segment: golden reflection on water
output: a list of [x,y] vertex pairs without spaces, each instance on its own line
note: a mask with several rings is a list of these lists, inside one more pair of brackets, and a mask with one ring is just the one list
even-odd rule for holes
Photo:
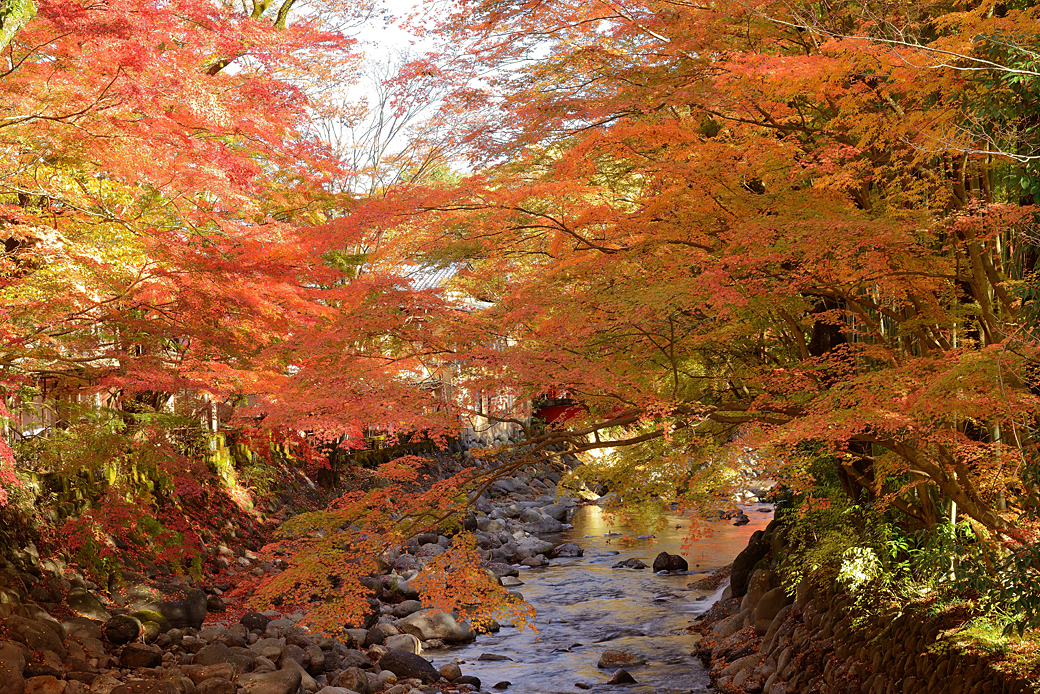
[[[574,542],[586,550],[583,558],[555,560],[549,567],[521,570],[519,589],[537,610],[538,633],[507,628],[446,652],[427,653],[437,667],[452,658],[463,659],[462,671],[482,678],[485,692],[498,681],[510,681],[509,694],[545,694],[549,692],[573,692],[575,682],[590,683],[592,694],[613,694],[623,689],[604,684],[611,673],[595,666],[606,648],[618,648],[642,655],[649,664],[632,672],[639,683],[622,688],[629,694],[685,694],[709,690],[708,675],[690,653],[692,646],[689,635],[680,635],[721,591],[693,591],[687,585],[701,577],[683,574],[659,575],[646,570],[612,569],[614,563],[635,557],[650,565],[658,552],[680,553],[689,561],[691,573],[712,570],[730,562],[745,545],[751,533],[766,526],[772,517],[771,508],[761,506],[745,509],[751,523],[740,528],[729,521],[712,521],[713,535],[695,540],[682,550],[691,519],[672,515],[654,541],[621,542],[622,537],[604,537],[611,533],[638,533],[620,524],[620,519],[598,506],[584,506],[574,515],[574,529],[550,537],[554,543]],[[507,654],[513,661],[482,662],[477,659],[484,652]]]

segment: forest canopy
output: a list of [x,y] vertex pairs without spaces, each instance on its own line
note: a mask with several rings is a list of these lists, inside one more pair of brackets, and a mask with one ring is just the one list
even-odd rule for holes
[[[154,485],[125,494],[190,494],[187,471],[208,465],[205,440],[217,430],[254,452],[273,450],[307,466],[378,431],[448,441],[471,414],[524,427],[523,441],[508,445],[509,470],[547,456],[575,455],[630,502],[679,502],[694,512],[717,508],[748,475],[776,478],[799,509],[848,508],[858,533],[882,516],[905,532],[934,537],[953,521],[1005,560],[1035,548],[1040,497],[1036,197],[1039,193],[1037,9],[1026,3],[589,2],[558,0],[434,2],[420,19],[435,49],[381,74],[379,98],[353,103],[342,97],[363,74],[356,34],[379,10],[365,1],[0,2],[0,385],[6,442],[0,442],[0,480],[9,493],[22,473],[76,474],[122,462],[152,471]],[[573,406],[563,424],[540,428],[528,420],[530,403],[563,395]],[[417,289],[407,273],[413,268],[463,268],[448,286]],[[467,500],[442,489],[427,499],[442,517]],[[1038,567],[1019,561],[1023,585]],[[487,458],[503,452],[501,442],[487,442]]]

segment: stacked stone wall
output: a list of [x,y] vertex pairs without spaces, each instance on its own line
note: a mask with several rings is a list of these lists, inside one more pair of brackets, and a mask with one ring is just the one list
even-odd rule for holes
[[[716,690],[729,693],[797,694],[810,692],[864,694],[1022,694],[1040,691],[1040,683],[1003,671],[999,658],[967,652],[956,643],[956,635],[968,615],[955,610],[933,615],[923,604],[892,606],[875,614],[865,614],[853,608],[851,597],[832,591],[817,594],[804,582],[792,597],[779,587],[777,575],[765,567],[752,571],[745,588],[729,589],[696,626],[701,636],[695,651],[709,669]],[[771,539],[767,537],[752,538],[752,545]],[[732,594],[743,589],[747,592],[738,598]]]

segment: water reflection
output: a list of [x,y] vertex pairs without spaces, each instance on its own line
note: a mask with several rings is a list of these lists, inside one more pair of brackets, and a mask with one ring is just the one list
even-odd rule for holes
[[[447,650],[424,653],[438,667],[454,657],[464,661],[463,673],[481,678],[485,692],[501,681],[510,681],[509,694],[582,691],[574,686],[580,682],[591,684],[591,692],[697,692],[709,689],[708,675],[691,653],[691,637],[668,632],[688,627],[695,615],[706,610],[719,596],[686,588],[700,577],[685,575],[654,575],[650,570],[612,569],[613,564],[635,557],[650,565],[658,552],[680,553],[689,561],[691,571],[709,571],[729,563],[744,546],[753,531],[764,528],[772,517],[769,505],[746,507],[751,523],[735,528],[728,520],[713,524],[714,536],[695,541],[685,552],[682,547],[689,519],[674,517],[653,543],[622,544],[620,537],[603,535],[629,530],[612,524],[598,506],[580,508],[572,521],[575,528],[549,538],[555,543],[575,541],[585,550],[585,557],[555,560],[551,566],[521,571],[519,590],[537,610],[538,634],[505,626],[500,633],[480,637],[475,643]],[[605,648],[617,648],[639,654],[649,665],[631,670],[637,685],[605,685],[612,672],[595,667]],[[477,661],[482,652],[509,656],[513,661]]]

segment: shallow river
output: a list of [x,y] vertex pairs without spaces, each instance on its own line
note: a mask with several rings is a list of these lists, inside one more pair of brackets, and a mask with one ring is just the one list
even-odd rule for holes
[[[696,541],[685,553],[681,549],[689,519],[673,518],[668,530],[658,532],[652,546],[643,540],[627,546],[608,533],[625,532],[624,526],[609,525],[607,514],[595,505],[578,509],[572,522],[575,528],[546,538],[557,544],[574,541],[586,551],[583,557],[554,560],[549,567],[521,570],[520,579],[525,584],[517,588],[536,609],[538,633],[507,627],[462,647],[423,653],[438,667],[456,657],[462,661],[463,674],[480,677],[484,692],[503,680],[511,683],[506,694],[577,693],[576,682],[590,683],[592,692],[698,692],[708,690],[708,675],[691,653],[691,638],[686,635],[669,635],[670,631],[688,627],[696,615],[707,610],[721,592],[690,591],[686,586],[704,576],[652,574],[651,570],[611,569],[613,564],[635,556],[650,566],[658,552],[681,553],[690,564],[690,573],[712,570],[727,564],[744,548],[751,533],[766,526],[772,517],[771,506],[761,505],[744,508],[751,522],[736,528],[728,521],[713,522],[714,536]],[[640,655],[649,665],[630,670],[638,685],[606,685],[613,670],[598,670],[596,664],[603,650],[614,647]],[[477,661],[482,652],[509,656],[513,661]]]

